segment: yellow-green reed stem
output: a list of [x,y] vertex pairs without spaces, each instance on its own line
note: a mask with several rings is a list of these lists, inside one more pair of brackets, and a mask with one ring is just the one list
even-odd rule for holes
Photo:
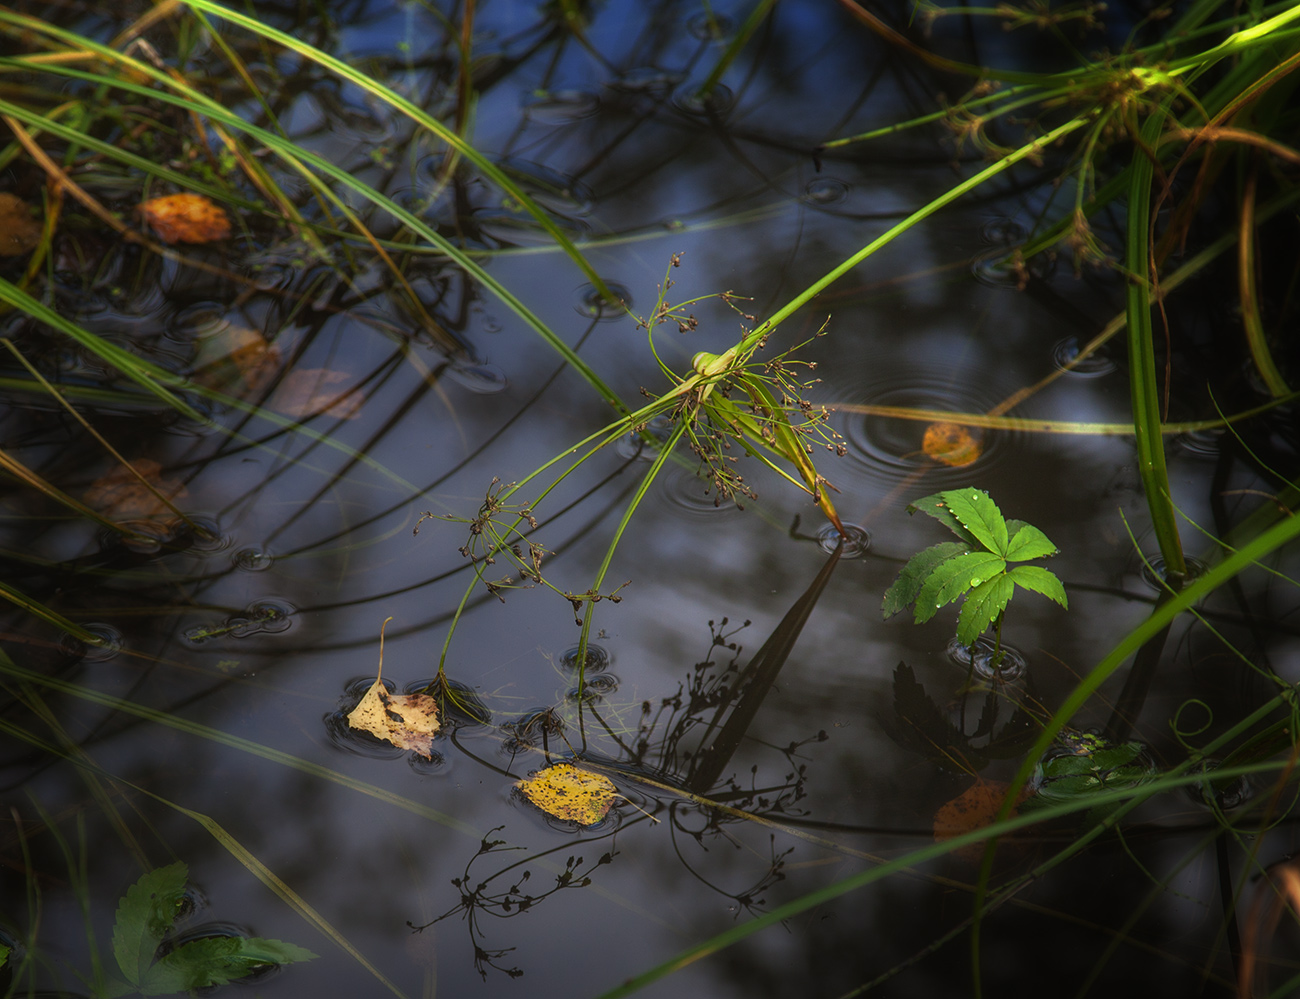
[[590,592],[590,598],[585,609],[578,646],[579,676],[578,688],[580,699],[585,681],[586,653],[596,601],[618,545],[641,501],[686,431],[688,423],[684,418],[674,428],[673,432],[661,446],[652,465],[643,477],[627,506],[603,559]]
[[1260,376],[1275,399],[1290,394],[1289,386],[1274,362],[1268,343],[1259,306],[1256,279],[1256,198],[1257,176],[1253,170],[1246,179],[1241,201],[1238,240],[1238,272],[1239,304],[1249,350]]
[[1127,215],[1127,266],[1129,273],[1127,296],[1128,345],[1131,399],[1139,469],[1155,533],[1165,565],[1166,582],[1177,591],[1186,576],[1186,569],[1166,467],[1162,432],[1161,379],[1154,356],[1151,290],[1152,269],[1150,251],[1150,196],[1154,170],[1147,151],[1154,148],[1164,123],[1164,114],[1154,114],[1143,124],[1140,143],[1132,157]]

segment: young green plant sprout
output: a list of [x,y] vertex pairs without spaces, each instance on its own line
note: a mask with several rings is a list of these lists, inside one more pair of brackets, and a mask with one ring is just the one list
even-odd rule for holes
[[932,494],[909,505],[908,512],[922,511],[946,525],[960,540],[940,543],[921,551],[910,559],[883,598],[882,611],[886,619],[913,604],[916,624],[930,620],[941,607],[965,597],[959,616],[957,638],[969,649],[987,628],[994,626],[996,643],[993,662],[995,670],[1002,660],[1001,633],[1004,612],[1017,586],[1037,592],[1067,608],[1068,604],[1063,585],[1051,571],[1037,566],[1009,565],[1055,554],[1058,549],[1040,530],[1019,520],[1006,520],[986,492],[969,487]]

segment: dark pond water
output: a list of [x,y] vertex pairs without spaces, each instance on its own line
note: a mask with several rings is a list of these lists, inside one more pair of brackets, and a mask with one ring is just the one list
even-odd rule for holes
[[[703,732],[751,659],[828,564],[820,514],[801,491],[749,460],[744,472],[758,499],[716,504],[685,448],[649,490],[618,544],[595,616],[583,699],[573,656],[581,634],[567,599],[542,585],[470,593],[446,649],[445,676],[481,706],[442,728],[427,759],[350,732],[344,717],[375,677],[385,618],[383,676],[403,691],[429,684],[473,573],[459,550],[493,482],[513,483],[610,422],[615,410],[508,306],[440,254],[404,251],[397,224],[357,199],[356,208],[399,263],[409,293],[364,240],[322,236],[323,257],[281,220],[250,212],[225,243],[184,250],[243,281],[112,243],[87,214],[56,251],[43,278],[49,303],[89,331],[224,395],[187,394],[214,425],[188,420],[141,396],[94,358],[12,312],[0,332],[76,395],[81,413],[129,460],[150,465],[194,530],[144,506],[162,540],[127,544],[14,477],[4,482],[6,583],[106,641],[90,647],[20,610],[3,624],[10,669],[0,693],[0,935],[36,959],[14,989],[89,991],[88,927],[108,968],[116,905],[144,870],[183,860],[199,901],[188,922],[293,942],[319,954],[247,985],[259,996],[592,996],[787,903],[933,843],[936,811],[982,780],[1008,779],[1022,760],[1016,704],[1052,709],[1156,602],[1138,553],[1155,554],[1131,436],[986,430],[978,460],[951,468],[922,453],[927,421],[892,418],[864,406],[983,412],[1055,372],[1123,308],[1124,285],[1111,273],[1037,261],[1023,281],[997,264],[1043,219],[1060,216],[1051,163],[1023,165],[907,234],[840,280],[779,329],[769,352],[826,331],[799,355],[818,363],[809,400],[829,407],[847,453],[817,456],[844,519],[870,532],[869,549],[837,563],[759,709],[719,760],[699,753]],[[707,102],[695,96],[750,7],[616,2],[590,7],[581,38],[563,29],[563,6],[492,1],[475,11],[474,104],[458,119],[456,12],[433,4],[354,2],[306,12],[259,3],[258,16],[370,73],[454,127],[540,203],[638,317],[649,313],[674,253],[672,302],[731,290],[760,319],[979,163],[941,124],[813,156],[819,144],[930,112],[968,85],[900,56],[832,3],[778,4]],[[1222,838],[1210,808],[1168,793],[991,912],[982,931],[982,975],[988,994],[1226,994],[1233,977],[1219,891],[1292,849],[1287,823],[1265,839]],[[465,249],[631,405],[668,386],[637,320],[606,304],[547,232],[485,175],[358,88],[232,29],[231,39],[289,136],[405,205]],[[675,997],[971,994],[968,923],[977,863],[949,855],[825,901],[678,969],[643,994]],[[971,681],[968,661],[952,653],[953,607],[918,628],[907,613],[882,621],[880,600],[906,559],[945,534],[908,502],[969,485],[1051,537],[1070,610],[1028,592],[1015,598],[1002,633],[1024,670]],[[547,579],[562,591],[587,591],[655,449],[634,437],[591,458],[534,509]],[[1214,709],[1181,727],[1219,732],[1265,696],[1207,625],[1177,625],[1133,733],[1154,767],[1182,757],[1169,718],[1193,698]],[[68,495],[95,506],[118,463],[7,356],[4,449]],[[1170,479],[1187,520],[1217,532],[1275,487],[1231,436],[1206,432],[1170,440]],[[1170,419],[1213,418],[1212,383],[1229,406],[1252,397],[1238,352],[1219,346],[1232,306],[1194,293],[1170,307],[1184,341]],[[1291,681],[1298,673],[1294,586],[1260,575],[1210,602],[1212,626]],[[1038,420],[1120,424],[1131,419],[1122,336],[1012,410]],[[622,798],[591,828],[550,818],[513,791],[519,777],[576,753],[612,777]],[[266,115],[208,40],[165,23],[146,34],[238,114],[265,125]],[[716,297],[690,306],[699,328],[656,327],[653,348],[673,371],[737,342],[744,319]],[[932,45],[964,60],[1053,58],[996,30],[939,25]],[[77,160],[83,185],[108,203],[139,201],[140,174]],[[1069,841],[1068,827],[1003,850],[998,876],[1027,872]],[[263,163],[310,223],[341,217],[273,156]],[[102,8],[47,8],[54,22],[106,39],[127,23]],[[1244,432],[1283,463],[1295,432],[1285,412]],[[11,160],[0,184],[39,202],[41,171]],[[1072,721],[1081,730],[1107,724],[1119,681]],[[1188,552],[1212,558],[1214,544],[1187,526]]]

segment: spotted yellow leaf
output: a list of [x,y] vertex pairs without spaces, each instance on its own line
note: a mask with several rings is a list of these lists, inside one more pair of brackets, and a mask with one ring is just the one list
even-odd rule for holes
[[389,693],[381,680],[377,678],[359,703],[346,717],[350,728],[364,731],[399,748],[415,752],[427,759],[432,760],[432,742],[440,727],[436,698],[426,694],[395,695]]
[[356,706],[347,716],[347,722],[352,729],[366,732],[399,748],[414,752],[432,761],[432,742],[440,727],[436,697],[422,693],[402,695],[390,694],[382,681],[384,627],[393,618],[389,617],[382,623],[380,641],[380,674]]
[[566,763],[557,763],[517,782],[515,786],[527,799],[552,816],[584,826],[594,825],[605,818],[617,794],[616,786],[605,777]]

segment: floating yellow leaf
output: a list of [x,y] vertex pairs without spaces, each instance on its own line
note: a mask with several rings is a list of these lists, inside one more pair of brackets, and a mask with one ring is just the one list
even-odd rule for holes
[[214,331],[201,336],[193,378],[202,384],[225,391],[232,391],[236,379],[240,379],[251,392],[258,392],[269,384],[282,367],[280,350],[256,330],[223,321],[214,325]]
[[431,761],[433,738],[440,729],[436,698],[427,694],[394,695],[388,692],[382,681],[384,627],[393,618],[389,617],[381,624],[379,676],[347,717],[348,724],[353,729],[364,731],[399,748],[412,751]]
[[[941,842],[992,824],[1003,804],[1009,785],[1002,782],[977,779],[976,783],[958,796],[942,805],[936,812],[933,827],[935,842]],[[983,855],[984,843],[976,843],[957,849],[954,853],[965,860],[977,860]],[[1022,790],[1018,803],[1027,796],[1027,792]],[[1018,812],[1013,808],[1009,816],[1015,816]]]
[[137,207],[143,219],[163,241],[170,244],[180,242],[198,244],[216,241],[230,237],[231,224],[224,210],[207,197],[189,193],[182,193],[150,199]]
[[381,679],[376,679],[359,703],[346,717],[350,728],[364,731],[399,748],[415,752],[428,760],[432,759],[432,740],[440,729],[436,698],[426,694],[395,695],[388,692]]
[[17,256],[30,252],[38,245],[42,231],[42,226],[32,218],[29,206],[19,198],[11,193],[0,193],[0,256]]
[[605,818],[617,794],[616,786],[605,777],[566,763],[558,763],[516,782],[515,786],[527,799],[552,816],[584,826],[596,824]]
[[958,467],[971,464],[981,456],[983,448],[981,436],[975,435],[965,426],[949,422],[938,422],[928,425],[924,433],[922,449],[925,454],[935,460],[951,466]]
[[[116,466],[92,484],[84,495],[87,505],[119,521],[141,521],[173,515],[167,501],[174,502],[188,495],[185,485],[181,481],[162,479],[162,465],[151,459],[140,459],[130,463],[135,473],[121,466]],[[141,476],[152,486],[152,490],[140,481]]]

